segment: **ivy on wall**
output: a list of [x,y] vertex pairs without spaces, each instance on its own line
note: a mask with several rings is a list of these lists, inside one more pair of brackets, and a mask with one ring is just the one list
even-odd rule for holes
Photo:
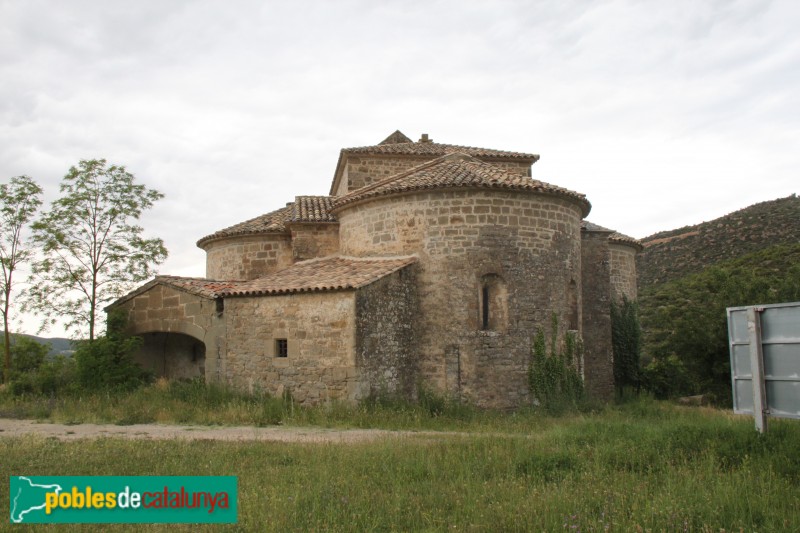
[[552,314],[549,350],[543,329],[538,328],[532,344],[528,378],[529,388],[536,404],[548,411],[557,411],[578,406],[585,398],[583,382],[577,363],[581,358],[583,347],[579,338],[571,331],[564,336],[562,344],[558,342],[558,316]]

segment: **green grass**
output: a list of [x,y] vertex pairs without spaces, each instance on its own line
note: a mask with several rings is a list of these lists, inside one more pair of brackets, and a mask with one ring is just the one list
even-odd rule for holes
[[201,382],[161,381],[132,391],[122,392],[81,392],[49,398],[41,395],[14,396],[8,391],[0,393],[0,417],[33,419],[62,423],[107,423],[125,425],[143,423],[218,425],[249,425],[256,426],[283,425],[355,428],[413,429],[480,431],[519,431],[530,427],[547,425],[551,423],[543,414],[532,409],[506,413],[478,409],[430,394],[423,394],[418,403],[385,398],[354,405],[335,402],[314,407],[302,407],[288,398],[273,398],[266,395],[248,394],[224,386],[206,385]]
[[[96,440],[64,442],[40,438],[0,438],[3,475],[236,475],[239,479],[239,523],[235,526],[204,528],[234,531],[454,531],[800,531],[800,423],[774,419],[767,435],[756,434],[751,419],[709,409],[692,409],[643,400],[589,414],[574,414],[556,418],[529,416],[526,429],[508,415],[497,415],[496,427],[508,422],[502,434],[490,433],[392,438],[361,444],[313,444]],[[194,526],[150,526],[147,530],[204,530]],[[141,530],[141,526],[103,526],[103,530]],[[0,506],[8,505],[6,492],[1,492]]]

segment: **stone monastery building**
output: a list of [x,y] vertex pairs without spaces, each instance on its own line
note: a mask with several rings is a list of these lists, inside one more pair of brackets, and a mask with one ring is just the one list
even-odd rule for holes
[[531,168],[538,155],[436,143],[425,135],[415,143],[398,130],[376,146],[341,149],[329,196],[298,196],[282,208],[207,235],[196,244],[207,253],[206,278],[159,276],[108,307],[127,313],[130,332],[146,339],[137,361],[160,375],[178,379],[196,377],[278,395],[288,392],[298,402],[357,401],[380,391],[415,397],[420,386],[487,407],[512,408],[532,401],[527,382],[532,338],[539,327],[549,335],[552,314],[557,315],[561,338],[570,329],[582,338],[585,352],[578,363],[589,394],[605,399],[613,393],[610,305],[613,298],[636,298],[635,255],[641,246],[633,239],[585,221],[591,205],[584,195],[531,178]]

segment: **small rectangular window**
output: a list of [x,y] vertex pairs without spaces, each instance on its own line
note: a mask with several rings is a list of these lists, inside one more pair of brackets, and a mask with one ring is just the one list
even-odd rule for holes
[[275,339],[275,353],[276,357],[288,357],[288,343],[287,339]]

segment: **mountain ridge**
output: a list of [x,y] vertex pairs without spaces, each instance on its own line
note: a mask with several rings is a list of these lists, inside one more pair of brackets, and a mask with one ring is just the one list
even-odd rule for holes
[[666,231],[662,231],[641,239],[644,248],[637,258],[638,285],[640,289],[679,279],[687,275],[697,273],[712,265],[774,246],[800,242],[800,198],[794,194],[787,197],[757,203],[710,221]]

